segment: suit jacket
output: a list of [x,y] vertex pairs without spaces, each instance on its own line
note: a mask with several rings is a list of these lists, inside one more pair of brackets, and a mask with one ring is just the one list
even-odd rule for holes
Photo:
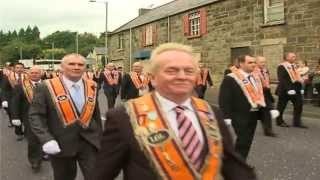
[[[129,117],[124,107],[118,107],[107,112],[107,120],[105,125],[105,129],[102,140],[102,147],[97,159],[96,170],[94,180],[108,180],[115,179],[121,170],[123,170],[124,176],[124,180],[136,180],[141,179],[154,180],[158,180],[157,174],[154,169],[151,168],[150,164],[145,155],[141,150],[136,139],[135,138]],[[218,110],[214,108],[215,113],[223,139],[224,153],[223,158],[222,171],[221,173],[225,180],[251,180],[256,179],[255,174],[252,169],[244,162],[242,158],[235,153],[233,148],[232,141],[229,132],[222,119],[222,117]]]
[[1,87],[1,97],[2,101],[8,101],[6,102],[10,103],[12,95],[13,89],[9,81],[8,77],[4,75],[2,80]]
[[28,101],[21,84],[19,84],[14,87],[11,100],[11,105],[10,111],[12,119],[19,119],[23,121],[24,121],[28,120],[28,112],[30,104]]
[[[246,120],[249,115],[251,108],[251,106],[248,100],[243,91],[239,85],[235,80],[235,79],[229,76],[225,76],[221,84],[219,92],[219,106],[223,114],[224,119],[230,119],[237,121],[241,121]],[[265,97],[266,107],[271,109],[273,105],[271,100]]]
[[300,94],[300,90],[302,89],[302,84],[300,82],[296,82],[292,83],[289,75],[285,68],[281,65],[279,65],[277,69],[277,71],[278,79],[279,83],[276,89],[276,95],[280,96],[281,95],[288,94],[286,93],[290,90],[295,90],[297,94]]
[[125,99],[126,100],[135,98],[139,97],[139,91],[135,86],[131,79],[130,74],[125,74],[122,79],[121,86],[121,99]]
[[98,101],[96,101],[95,109],[90,123],[88,128],[84,129],[77,123],[64,127],[62,121],[59,117],[51,98],[51,95],[48,88],[45,84],[41,84],[35,88],[33,100],[30,107],[29,112],[29,117],[31,128],[42,144],[47,142],[51,140],[56,140],[58,143],[62,151],[55,156],[73,156],[77,153],[78,143],[81,138],[88,142],[98,149],[100,149],[100,140],[102,132],[101,120],[100,113],[98,106]]

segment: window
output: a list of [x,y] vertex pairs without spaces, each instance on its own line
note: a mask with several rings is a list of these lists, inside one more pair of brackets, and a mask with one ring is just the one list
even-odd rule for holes
[[284,22],[284,4],[283,0],[264,0],[264,22],[265,24],[282,23]]
[[157,36],[157,24],[151,24],[144,26],[144,28],[142,30],[142,47],[151,46],[156,44]]
[[200,14],[199,12],[195,12],[189,15],[190,33],[191,36],[195,36],[200,34]]
[[203,8],[201,9],[188,14],[183,17],[184,25],[184,32],[185,36],[195,37],[206,34],[207,32],[207,12],[205,8]]
[[151,25],[147,25],[146,28],[145,34],[146,42],[145,40],[145,45],[148,46],[153,44],[153,26]]
[[124,35],[123,34],[119,34],[118,37],[118,49],[123,49],[124,47]]

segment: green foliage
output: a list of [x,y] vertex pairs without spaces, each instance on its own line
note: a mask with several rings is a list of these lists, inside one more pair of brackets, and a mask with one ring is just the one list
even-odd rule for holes
[[[86,57],[96,46],[104,46],[104,37],[98,38],[94,35],[90,33],[77,34],[76,32],[66,31],[57,31],[49,35],[42,39],[40,39],[40,29],[36,26],[33,27],[29,26],[26,29],[22,28],[17,32],[16,30],[12,31],[4,32],[0,29],[0,64],[4,64],[6,62],[17,62],[20,58],[20,50],[22,50],[22,59],[37,59],[42,58],[53,59],[53,55],[55,59],[61,59],[65,54],[72,53],[76,53],[76,39],[78,35],[78,49],[80,54]],[[54,43],[54,47],[52,46]]]

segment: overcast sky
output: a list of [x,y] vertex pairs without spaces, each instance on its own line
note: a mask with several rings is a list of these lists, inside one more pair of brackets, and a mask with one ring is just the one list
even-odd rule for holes
[[[58,30],[66,30],[82,32],[90,32],[96,34],[105,31],[105,4],[106,0],[96,0],[99,2],[93,3],[88,0],[0,0],[0,30],[4,30],[5,32],[15,30],[19,31],[20,28],[25,28],[29,25],[33,26],[36,25],[40,28],[41,38]],[[173,0],[108,0],[108,30],[111,31],[115,29],[139,15],[138,14],[138,9],[141,8],[155,7],[166,3]]]

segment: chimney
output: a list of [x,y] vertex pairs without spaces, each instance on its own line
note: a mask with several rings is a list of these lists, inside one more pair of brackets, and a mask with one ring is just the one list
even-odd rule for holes
[[144,8],[140,8],[139,11],[139,16],[143,15],[151,10],[152,9]]

